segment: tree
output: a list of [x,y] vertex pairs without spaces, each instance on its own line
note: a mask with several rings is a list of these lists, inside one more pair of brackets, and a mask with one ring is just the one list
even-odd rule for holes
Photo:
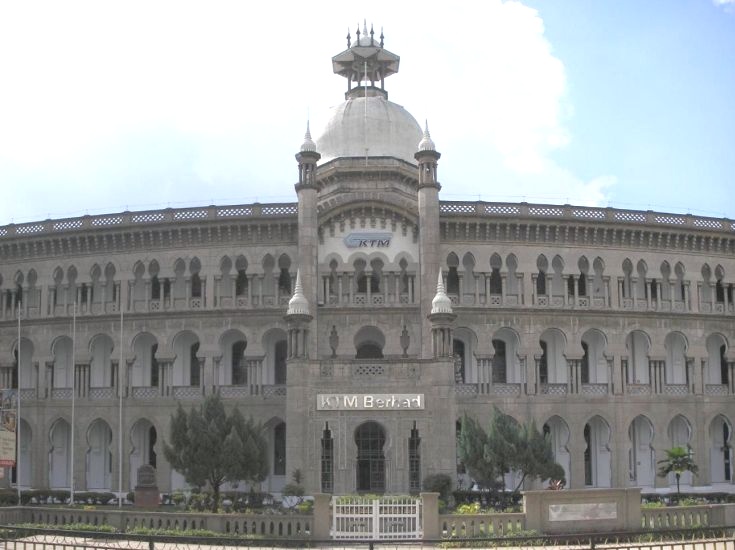
[[463,416],[459,448],[459,454],[469,473],[482,487],[493,489],[504,488],[504,474],[513,471],[521,472],[521,479],[513,491],[517,492],[526,479],[564,479],[564,469],[555,462],[550,439],[539,431],[533,421],[522,425],[495,407],[487,433],[477,421],[467,415]]
[[171,418],[170,431],[170,444],[164,441],[164,454],[173,469],[181,473],[189,484],[199,487],[209,485],[213,493],[212,511],[216,512],[219,505],[220,486],[226,481],[236,482],[240,480],[259,482],[263,480],[267,474],[266,442],[262,434],[262,427],[254,423],[252,419],[245,420],[237,408],[228,416],[220,398],[217,394],[207,397],[199,408],[193,408],[187,413],[180,404]]
[[498,478],[501,472],[494,462],[485,460],[485,451],[488,441],[487,433],[474,418],[470,417],[465,414],[462,420],[459,441],[459,457],[472,478],[484,489],[496,489],[498,485]]
[[690,449],[682,446],[677,446],[670,449],[666,450],[666,458],[657,462],[660,466],[658,473],[659,477],[666,477],[670,474],[674,472],[677,486],[677,501],[680,495],[680,479],[682,474],[688,471],[695,475],[698,473],[698,467],[693,460]]

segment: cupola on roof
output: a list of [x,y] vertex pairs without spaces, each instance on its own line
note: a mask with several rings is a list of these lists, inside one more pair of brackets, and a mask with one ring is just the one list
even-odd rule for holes
[[365,23],[361,32],[358,26],[354,43],[348,30],[346,50],[332,58],[334,72],[347,79],[348,84],[344,102],[331,110],[328,121],[316,140],[318,150],[321,154],[321,164],[337,158],[354,157],[394,157],[416,165],[414,155],[417,143],[422,139],[422,131],[414,117],[400,105],[390,102],[384,84],[387,77],[398,72],[400,57],[384,48],[383,31],[377,39],[372,28],[368,31]]

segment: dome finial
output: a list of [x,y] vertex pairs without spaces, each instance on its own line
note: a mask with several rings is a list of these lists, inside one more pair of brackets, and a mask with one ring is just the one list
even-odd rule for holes
[[373,24],[371,23],[370,35],[371,45],[372,47],[374,44],[374,40],[373,36],[374,36]]
[[308,301],[304,295],[303,292],[300,273],[300,268],[297,272],[294,293],[288,304],[287,315],[310,315]]
[[380,43],[380,44],[381,49],[384,45],[384,39],[383,28],[381,25]]
[[428,119],[425,122],[425,127],[422,139],[421,140],[418,145],[418,151],[435,151],[436,149],[435,145],[430,135],[428,124]]
[[316,152],[317,148],[316,144],[312,138],[310,131],[310,124],[308,119],[307,121],[307,126],[303,142],[300,149],[301,152]]
[[356,32],[356,43],[359,47],[360,43],[360,30],[359,23],[358,21]]
[[346,37],[347,41],[347,48],[349,49],[351,46],[351,36],[350,31],[348,26],[348,32]]
[[432,301],[432,305],[431,314],[453,314],[451,299],[446,295],[441,268],[438,273],[438,277],[436,294]]

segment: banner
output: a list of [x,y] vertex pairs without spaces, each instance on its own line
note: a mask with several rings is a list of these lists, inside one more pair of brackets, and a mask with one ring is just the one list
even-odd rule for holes
[[0,467],[14,467],[16,463],[16,439],[17,413],[15,400],[16,394],[15,390],[0,390]]

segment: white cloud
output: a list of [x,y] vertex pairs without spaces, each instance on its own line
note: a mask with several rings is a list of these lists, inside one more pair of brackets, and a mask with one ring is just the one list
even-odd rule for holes
[[[331,72],[330,57],[345,48],[346,26],[355,34],[355,6],[336,0],[320,3],[319,10],[305,2],[248,3],[222,0],[210,2],[132,2],[113,4],[88,1],[3,3],[0,9],[0,67],[6,84],[0,90],[0,178],[24,189],[13,209],[15,219],[59,214],[61,190],[83,189],[66,208],[95,211],[102,203],[111,209],[144,203],[165,205],[182,201],[246,200],[257,195],[291,196],[296,172],[293,155],[302,138],[308,111],[317,112],[341,101],[345,83]],[[603,199],[605,189],[566,175],[552,157],[571,140],[564,119],[571,111],[563,62],[554,56],[538,13],[520,3],[491,0],[458,3],[449,10],[445,2],[401,3],[378,0],[369,6],[378,34],[384,26],[386,47],[401,56],[401,72],[386,82],[391,100],[403,105],[421,121],[427,116],[451,181],[445,182],[445,193],[479,193],[485,172],[498,174],[527,194],[543,191]],[[9,219],[7,212],[0,211],[0,225]]]

